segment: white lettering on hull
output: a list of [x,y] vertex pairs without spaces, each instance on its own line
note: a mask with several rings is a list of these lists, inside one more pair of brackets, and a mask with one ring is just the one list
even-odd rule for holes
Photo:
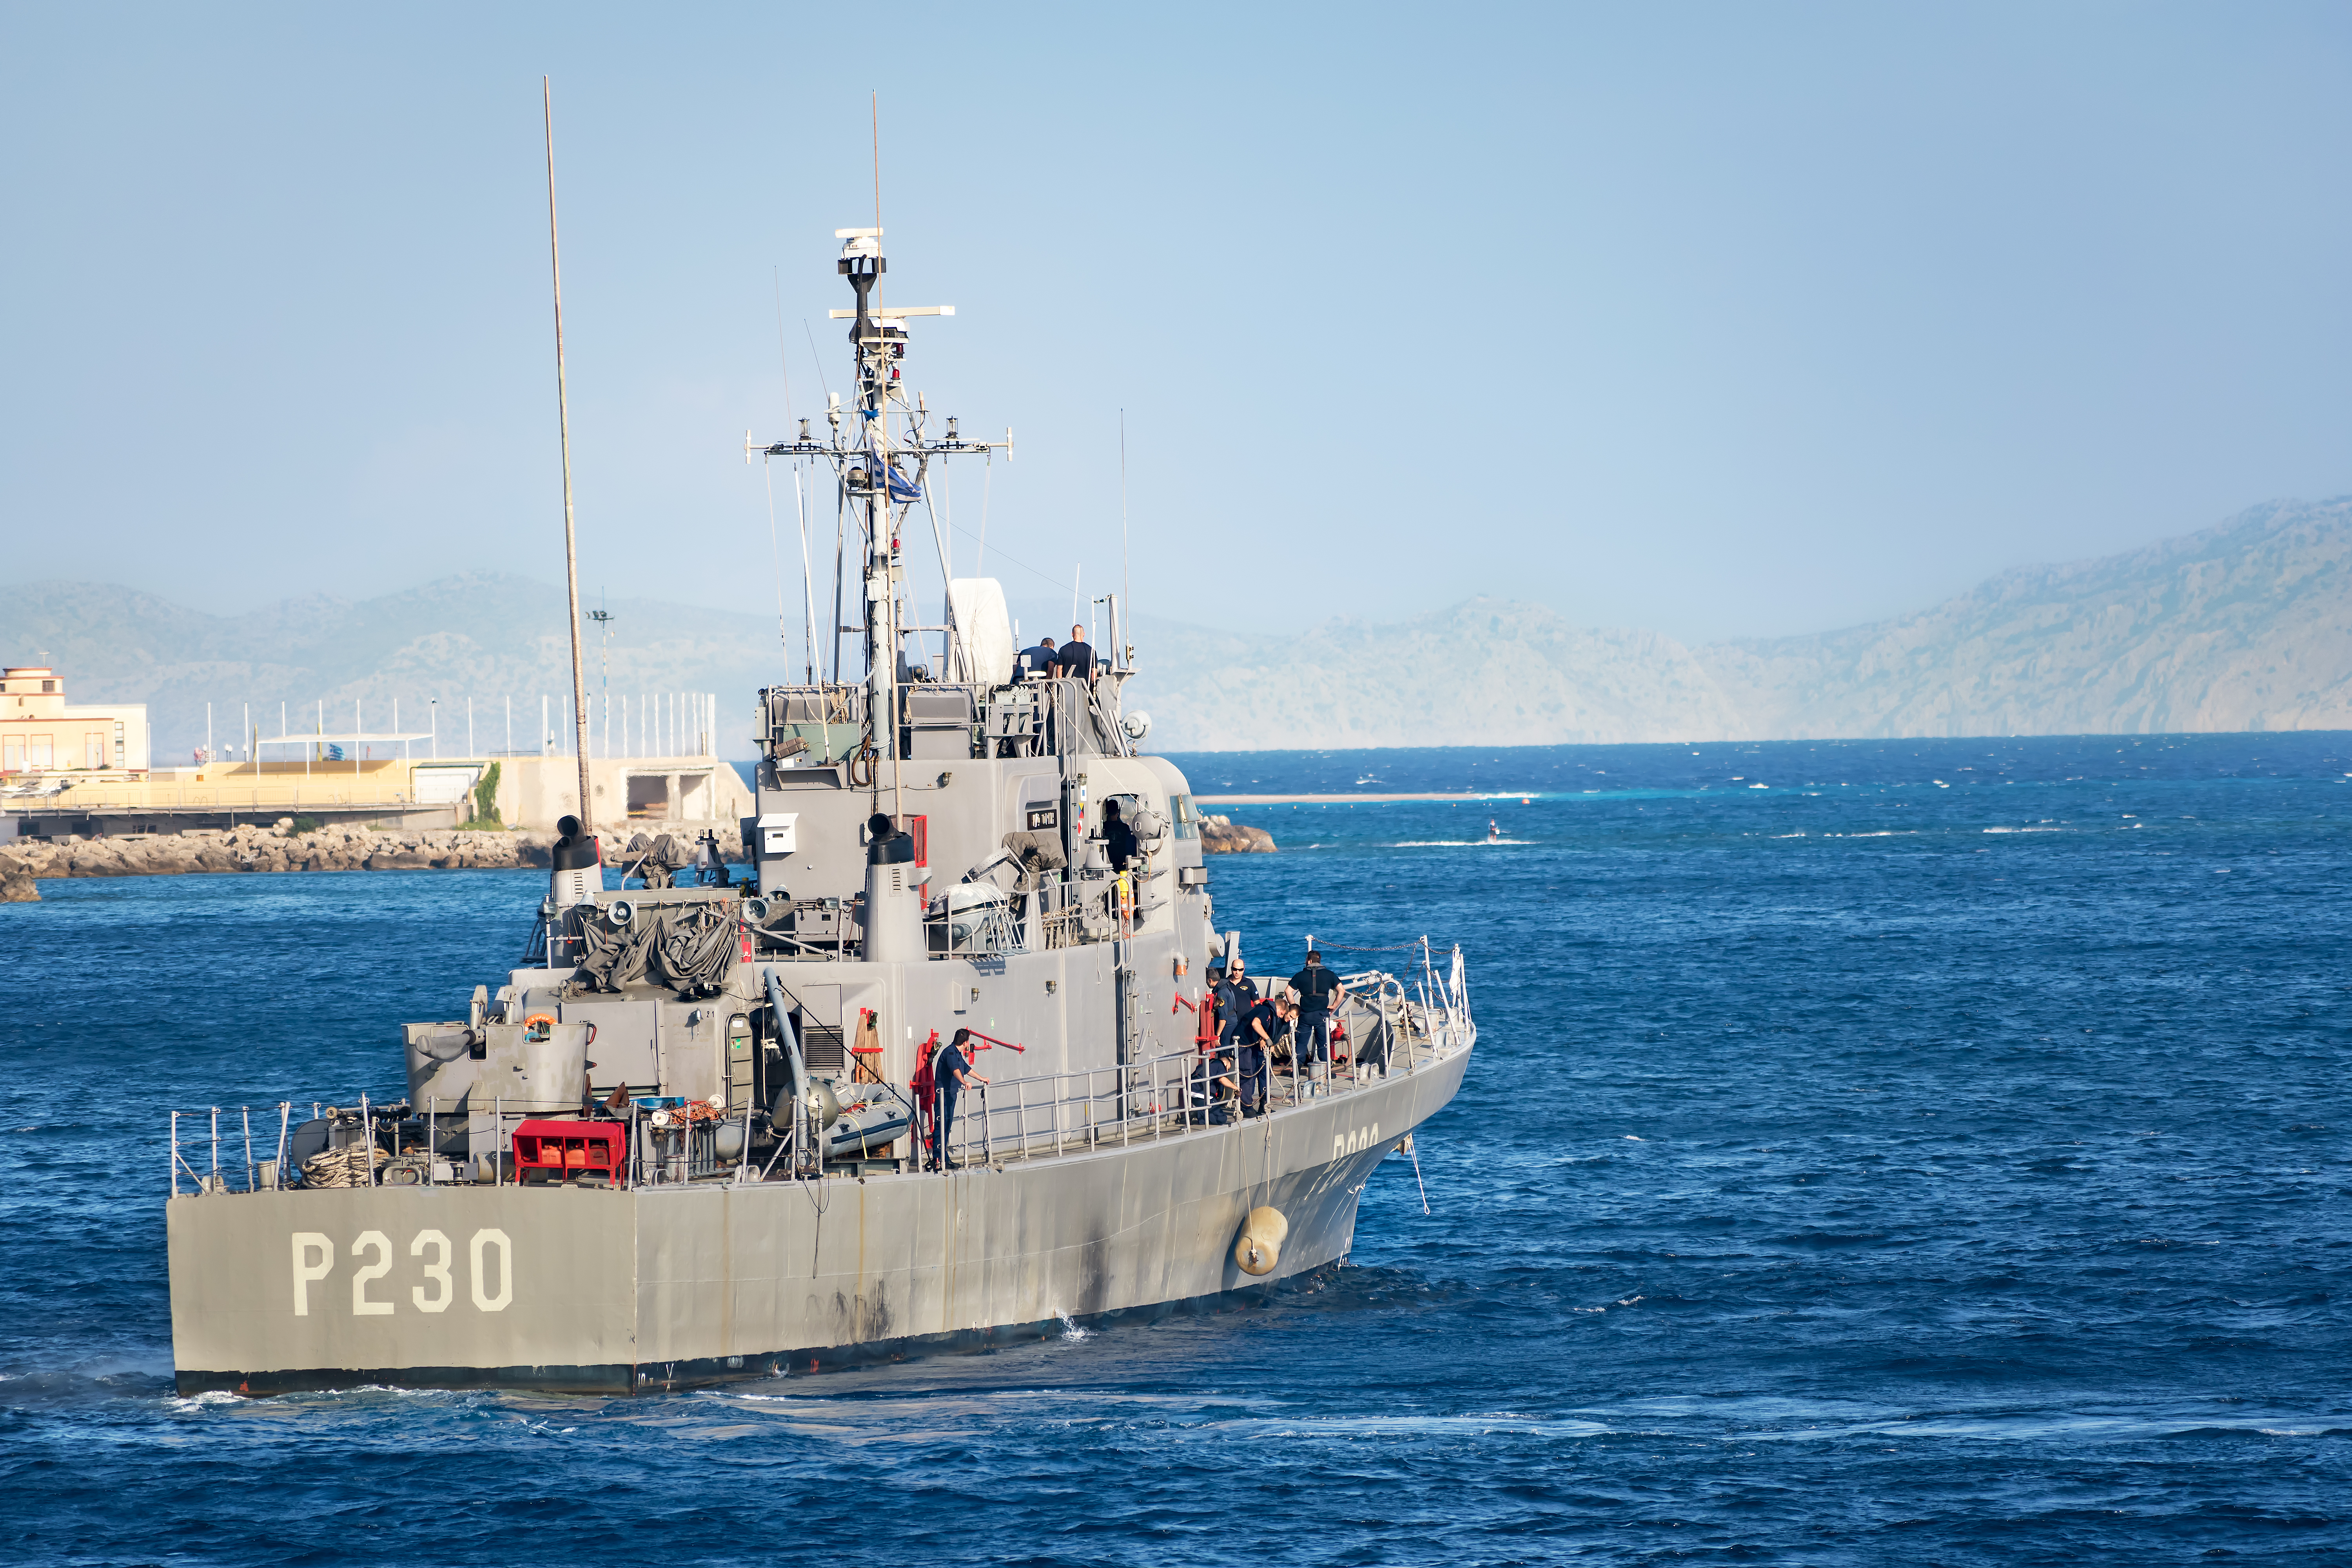
[[[513,1297],[512,1241],[502,1229],[485,1228],[475,1232],[469,1240],[469,1295],[475,1309],[486,1312],[503,1311]],[[454,1249],[448,1236],[436,1229],[425,1229],[413,1237],[406,1255],[424,1260],[420,1271],[426,1283],[412,1286],[409,1292],[415,1309],[430,1315],[446,1311],[457,1298],[451,1265]],[[353,1317],[394,1315],[397,1300],[372,1299],[367,1287],[394,1271],[394,1248],[389,1237],[380,1230],[362,1232],[350,1246],[352,1262],[359,1263],[365,1253],[374,1258],[351,1276],[351,1310]],[[297,1231],[290,1235],[292,1309],[295,1316],[310,1316],[310,1285],[326,1280],[334,1271],[338,1252],[335,1241],[323,1233]],[[488,1254],[495,1249],[495,1280]]]
[[[502,1311],[511,1300],[511,1244],[503,1230],[486,1228],[476,1232],[471,1240],[471,1290],[474,1306],[487,1312]],[[484,1260],[486,1246],[491,1242],[498,1247],[499,1264],[499,1281],[498,1292],[493,1297],[484,1289],[485,1271]]]
[[427,1279],[438,1285],[436,1298],[428,1300],[423,1286],[412,1287],[412,1298],[418,1310],[429,1313],[438,1313],[446,1310],[454,1299],[454,1287],[449,1269],[451,1246],[446,1235],[435,1228],[419,1232],[412,1241],[409,1250],[411,1258],[422,1258],[428,1247],[438,1249],[435,1260],[425,1265],[423,1270]]
[[376,1261],[354,1272],[352,1281],[352,1312],[355,1316],[392,1315],[394,1310],[394,1302],[371,1300],[366,1293],[367,1283],[388,1274],[393,1267],[391,1243],[382,1231],[370,1230],[361,1234],[353,1243],[352,1251],[354,1262],[362,1251],[373,1251]]
[[[309,1316],[309,1284],[324,1279],[331,1271],[335,1256],[334,1243],[323,1234],[312,1232],[294,1232],[291,1238],[293,1310],[296,1316]],[[314,1265],[308,1257],[314,1249],[320,1256]]]
[[1376,1122],[1366,1128],[1360,1128],[1346,1133],[1335,1134],[1333,1158],[1338,1159],[1360,1152],[1379,1142],[1381,1139],[1380,1125]]

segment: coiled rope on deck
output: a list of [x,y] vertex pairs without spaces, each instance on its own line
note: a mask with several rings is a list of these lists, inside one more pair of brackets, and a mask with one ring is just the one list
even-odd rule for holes
[[320,1188],[355,1187],[369,1184],[366,1177],[371,1169],[383,1166],[390,1158],[381,1147],[359,1142],[344,1148],[326,1150],[307,1159],[301,1166],[305,1185]]

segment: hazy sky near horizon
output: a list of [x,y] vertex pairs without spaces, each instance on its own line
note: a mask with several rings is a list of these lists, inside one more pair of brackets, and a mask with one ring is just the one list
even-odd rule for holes
[[[2352,11],[2342,5],[1215,7],[36,7],[0,10],[5,399],[5,576],[115,581],[219,612],[310,591],[356,598],[467,569],[562,576],[539,77],[553,77],[582,585],[772,614],[777,595],[761,469],[741,461],[745,427],[780,437],[792,409],[812,414],[846,370],[832,230],[874,219],[869,91],[878,91],[889,300],[959,308],[916,331],[908,379],[971,434],[1014,430],[1016,458],[952,476],[957,571],[971,572],[980,529],[1028,636],[1066,619],[1076,563],[1097,592],[1120,574],[1118,422],[1126,411],[1134,604],[1143,614],[1280,633],[1339,614],[1398,619],[1481,592],[1546,602],[1580,622],[1650,626],[1688,640],[1824,629],[1919,607],[2008,565],[2106,553],[2206,526],[2253,501],[2352,491]],[[790,602],[801,599],[787,470],[777,472]],[[814,518],[830,574],[830,487]]]

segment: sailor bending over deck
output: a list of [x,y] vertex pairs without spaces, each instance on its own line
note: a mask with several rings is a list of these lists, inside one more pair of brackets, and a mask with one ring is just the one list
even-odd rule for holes
[[1234,1056],[1230,1048],[1222,1046],[1203,1053],[1193,1068],[1192,1077],[1192,1107],[1187,1119],[1192,1125],[1225,1125],[1234,1120],[1232,1102],[1237,1093],[1234,1069]]
[[1270,1064],[1277,1039],[1289,1028],[1297,1007],[1286,996],[1274,1001],[1262,1000],[1252,1005],[1246,1016],[1246,1030],[1238,1053],[1239,1089],[1242,1113],[1246,1119],[1265,1113]]
[[1049,679],[1053,675],[1056,656],[1054,640],[1049,636],[1029,648],[1023,649],[1017,657],[1016,674],[1021,679]]

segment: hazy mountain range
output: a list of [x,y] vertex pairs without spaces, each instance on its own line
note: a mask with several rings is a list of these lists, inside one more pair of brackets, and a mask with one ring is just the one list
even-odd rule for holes
[[1292,641],[1185,631],[1150,638],[1167,662],[1149,673],[1156,741],[1172,750],[1750,739],[2352,728],[2352,499],[2258,506],[2214,528],[2113,557],[2009,571],[1922,613],[1829,633],[1686,646],[1654,633],[1575,627],[1541,606],[1478,598],[1399,626],[1336,621]]
[[[356,715],[371,733],[392,730],[395,699],[403,731],[437,727],[444,756],[463,752],[469,698],[478,750],[507,750],[506,710],[512,700],[514,748],[534,750],[543,697],[560,731],[571,680],[562,587],[498,574],[466,574],[355,603],[318,595],[235,616],[214,616],[131,590],[90,583],[43,581],[8,591],[0,608],[0,660],[58,666],[69,700],[138,700],[149,703],[156,763],[184,763],[205,737],[205,702],[212,701],[215,743],[231,745],[249,708],[263,737],[279,733],[281,704],[293,731],[312,730],[322,701],[326,731],[351,731]],[[616,728],[625,694],[633,721],[645,711],[640,693],[717,692],[723,754],[749,756],[752,693],[782,678],[773,620],[647,599],[612,600],[609,640],[591,623],[586,663],[593,713],[603,710],[597,694],[609,689]]]
[[[2008,572],[1918,615],[1817,635],[1687,646],[1650,631],[1572,626],[1541,605],[1479,598],[1396,626],[1337,620],[1297,638],[1250,637],[1141,617],[1132,706],[1152,712],[1154,746],[1169,750],[1639,742],[1676,740],[2352,728],[2352,499],[2260,506],[2210,530],[2109,558]],[[34,582],[0,595],[0,660],[58,665],[73,697],[148,701],[159,763],[183,758],[203,739],[205,700],[223,745],[237,731],[247,702],[264,735],[277,732],[278,712],[326,706],[328,729],[349,728],[357,698],[369,730],[389,729],[396,697],[403,729],[425,729],[425,700],[437,696],[444,755],[461,750],[469,696],[478,748],[503,748],[506,700],[513,699],[517,746],[532,746],[541,700],[568,689],[562,589],[523,579],[468,574],[356,603],[316,596],[222,617],[101,584]],[[758,685],[792,678],[772,619],[635,598],[611,604],[610,636],[592,638],[588,685],[638,710],[644,690],[718,692],[722,754],[747,755],[751,697]]]

